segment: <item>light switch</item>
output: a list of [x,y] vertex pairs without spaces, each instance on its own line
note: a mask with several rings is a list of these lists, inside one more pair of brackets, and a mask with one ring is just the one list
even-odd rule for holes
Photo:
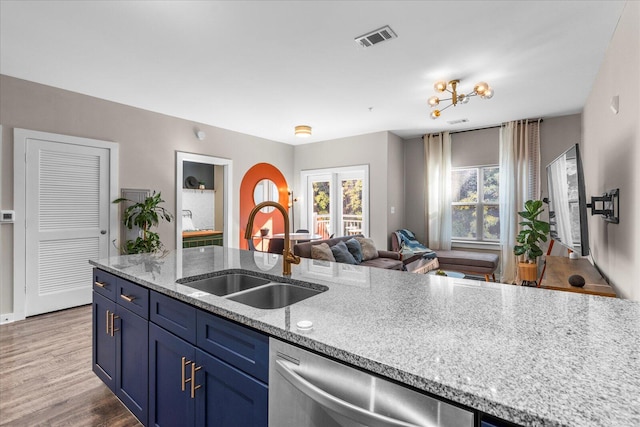
[[390,212],[391,214],[395,214],[395,207],[393,206],[390,207]]
[[14,223],[15,221],[15,211],[11,210],[1,210],[0,213],[0,222],[5,223]]

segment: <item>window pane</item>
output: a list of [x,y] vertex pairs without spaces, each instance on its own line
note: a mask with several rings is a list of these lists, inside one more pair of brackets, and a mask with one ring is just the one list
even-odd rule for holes
[[486,203],[499,203],[499,169],[500,168],[496,167],[483,168],[483,201]]
[[323,238],[328,238],[330,227],[330,181],[313,181],[313,232],[314,232],[323,236]]
[[499,206],[484,206],[483,213],[483,240],[499,240],[500,236],[499,210]]
[[477,219],[476,207],[471,205],[456,206],[452,206],[452,238],[471,239],[476,239],[477,231],[476,223]]
[[362,199],[363,179],[344,179],[342,182],[342,187],[343,203],[341,236],[360,234],[363,232],[362,228]]
[[452,202],[463,202],[476,203],[478,200],[477,188],[478,190],[478,182],[477,169],[461,169],[452,171]]

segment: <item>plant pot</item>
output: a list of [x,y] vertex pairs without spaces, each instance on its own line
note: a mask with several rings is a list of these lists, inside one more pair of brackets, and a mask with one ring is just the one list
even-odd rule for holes
[[518,265],[519,270],[519,274],[520,280],[528,282],[537,282],[537,263],[521,262]]

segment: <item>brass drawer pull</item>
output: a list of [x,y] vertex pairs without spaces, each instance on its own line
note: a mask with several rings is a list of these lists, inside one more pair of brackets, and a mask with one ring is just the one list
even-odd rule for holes
[[187,379],[185,374],[185,370],[187,365],[192,363],[193,362],[187,360],[186,357],[182,357],[181,360],[181,371],[182,375],[181,390],[185,391],[187,382],[191,381],[191,378]]
[[103,288],[108,284],[101,282],[100,282],[96,280],[95,282],[94,282],[96,286]]
[[118,331],[119,331],[119,329],[115,329],[114,326],[114,320],[119,318],[120,317],[114,314],[115,313],[110,313],[110,325],[111,331],[110,336],[112,337],[116,336],[113,334]]
[[135,298],[135,297],[122,294],[119,296],[126,301],[129,302],[133,302]]
[[201,385],[195,385],[196,380],[195,375],[196,372],[202,369],[202,366],[198,367],[196,367],[195,361],[191,366],[191,376],[190,381],[191,379],[191,398],[195,400],[195,390],[201,388]]

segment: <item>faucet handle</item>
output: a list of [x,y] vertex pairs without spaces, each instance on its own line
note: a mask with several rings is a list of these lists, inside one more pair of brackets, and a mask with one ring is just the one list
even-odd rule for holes
[[300,256],[294,255],[290,250],[286,257],[287,261],[293,264],[300,264],[301,260]]

